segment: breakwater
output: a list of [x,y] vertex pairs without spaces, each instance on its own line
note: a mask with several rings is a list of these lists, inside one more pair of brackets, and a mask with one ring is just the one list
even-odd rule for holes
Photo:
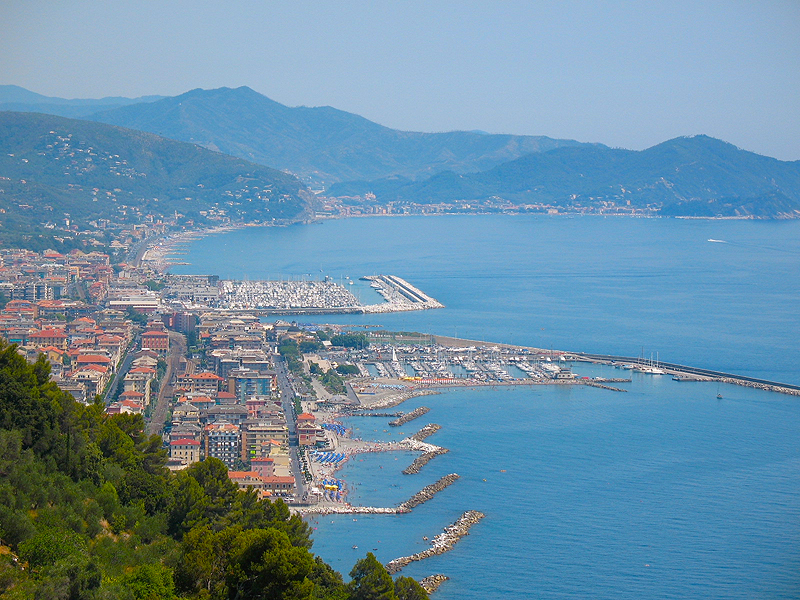
[[429,389],[416,389],[404,391],[396,394],[391,394],[383,397],[378,400],[371,402],[367,405],[363,405],[364,398],[360,397],[362,404],[361,409],[373,410],[389,408],[400,404],[412,398],[421,396],[441,394],[441,392]]
[[401,415],[400,417],[394,420],[389,422],[389,425],[393,427],[397,427],[409,422],[429,412],[430,408],[423,406],[414,410],[409,413]]
[[412,562],[422,560],[426,558],[444,553],[448,551],[463,537],[469,534],[469,530],[472,526],[480,521],[485,515],[478,511],[471,510],[466,512],[453,524],[445,528],[444,532],[433,538],[431,547],[421,552],[408,556],[401,557],[393,560],[385,565],[387,570],[391,574],[395,574]]
[[441,584],[450,579],[448,577],[442,574],[435,574],[424,578],[419,582],[420,586],[429,594],[433,593],[439,588]]
[[421,491],[416,493],[407,501],[401,504],[398,508],[398,512],[405,512],[430,500],[439,492],[451,485],[461,477],[457,473],[452,473],[444,476],[434,483],[424,487]]
[[422,428],[420,431],[412,435],[408,439],[420,442],[424,441],[428,437],[436,432],[441,429],[441,426],[437,424],[431,423]]
[[411,465],[402,471],[403,474],[417,474],[425,464],[435,457],[449,452],[448,448],[437,447],[437,449],[427,452],[416,458]]
[[[685,377],[686,375],[704,377],[706,381],[715,381],[795,396],[800,396],[800,385],[789,384],[745,376],[660,361],[657,365],[670,374],[680,376],[682,381],[697,381],[698,379]],[[641,358],[637,358],[613,355],[607,355],[583,353],[570,353],[567,358],[601,364],[637,364],[641,362]]]
[[613,391],[622,392],[627,392],[628,390],[616,387],[606,385],[599,383],[595,381],[586,380],[582,380],[584,385],[592,387],[597,388]]

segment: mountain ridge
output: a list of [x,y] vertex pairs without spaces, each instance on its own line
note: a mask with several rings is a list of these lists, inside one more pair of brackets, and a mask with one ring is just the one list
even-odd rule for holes
[[302,180],[323,188],[337,181],[378,178],[398,174],[412,178],[425,177],[442,170],[469,172],[488,168],[531,152],[580,143],[573,140],[558,140],[542,136],[522,136],[465,132],[428,133],[399,131],[378,124],[358,115],[330,107],[287,107],[243,85],[239,88],[195,89],[175,97],[98,112],[86,118],[111,124],[147,131],[171,138],[194,143],[297,174]]
[[36,112],[74,118],[84,117],[100,110],[106,110],[132,104],[153,102],[165,97],[154,95],[129,98],[119,96],[96,99],[69,99],[46,96],[15,85],[0,85],[0,111],[27,112]]
[[[397,178],[336,184],[327,191],[329,196],[362,196],[372,192],[378,203],[396,202],[421,204],[442,202],[479,201],[494,198],[513,203],[526,204],[540,203],[575,208],[606,203],[644,208],[649,207],[674,216],[760,216],[800,216],[800,161],[789,162],[759,155],[705,135],[677,137],[641,151],[596,147],[563,147],[540,153],[533,153],[480,172],[469,174],[441,173],[423,181],[416,182]],[[760,198],[769,200],[762,208],[756,200]]]

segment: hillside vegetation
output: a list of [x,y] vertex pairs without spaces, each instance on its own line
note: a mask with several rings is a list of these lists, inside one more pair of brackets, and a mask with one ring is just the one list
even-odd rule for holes
[[0,596],[11,599],[84,600],[256,599],[331,600],[382,598],[389,600],[414,600],[428,597],[415,581],[403,577],[394,581],[371,554],[356,563],[349,583],[312,553],[309,526],[279,501],[259,500],[253,491],[242,492],[229,480],[223,462],[211,458],[174,475],[165,468],[166,455],[159,437],[144,435],[141,415],[105,416],[101,402],[84,407],[49,381],[49,366],[44,357],[31,366],[17,352],[15,347],[0,342]]
[[79,227],[102,218],[111,222],[141,222],[146,214],[158,219],[179,213],[198,223],[223,219],[270,222],[294,221],[307,217],[311,195],[296,178],[278,171],[190,144],[167,139],[151,134],[103,124],[34,113],[0,112],[0,243],[11,244],[10,236],[21,231],[31,235],[63,222],[66,216]]

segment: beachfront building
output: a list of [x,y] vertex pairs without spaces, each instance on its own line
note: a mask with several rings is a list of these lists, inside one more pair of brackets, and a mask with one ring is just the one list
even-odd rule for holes
[[228,478],[237,485],[240,490],[254,489],[260,497],[265,497],[264,482],[257,472],[253,471],[236,471],[228,470]]
[[303,413],[297,416],[297,430],[299,441],[299,445],[304,446],[312,446],[316,445],[317,439],[317,434],[319,429],[316,424],[314,415],[307,413]]
[[288,476],[271,476],[271,477],[262,477],[264,491],[266,495],[285,497],[293,495],[295,491],[295,481],[294,477]]

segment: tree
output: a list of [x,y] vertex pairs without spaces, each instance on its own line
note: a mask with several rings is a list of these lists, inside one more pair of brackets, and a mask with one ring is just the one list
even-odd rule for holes
[[350,573],[352,580],[349,585],[352,600],[397,600],[392,579],[384,567],[370,551],[365,558],[357,561]]
[[121,583],[132,592],[136,600],[171,600],[174,596],[174,585],[171,569],[159,564],[145,564],[137,567],[130,573],[123,577]]
[[315,565],[312,554],[305,548],[293,547],[286,533],[273,529],[253,529],[240,534],[234,545],[228,569],[227,581],[229,598],[239,600],[258,599],[311,600],[315,584],[311,580]]
[[397,597],[397,600],[428,600],[429,597],[427,593],[417,581],[410,577],[398,577],[395,581],[395,593]]

